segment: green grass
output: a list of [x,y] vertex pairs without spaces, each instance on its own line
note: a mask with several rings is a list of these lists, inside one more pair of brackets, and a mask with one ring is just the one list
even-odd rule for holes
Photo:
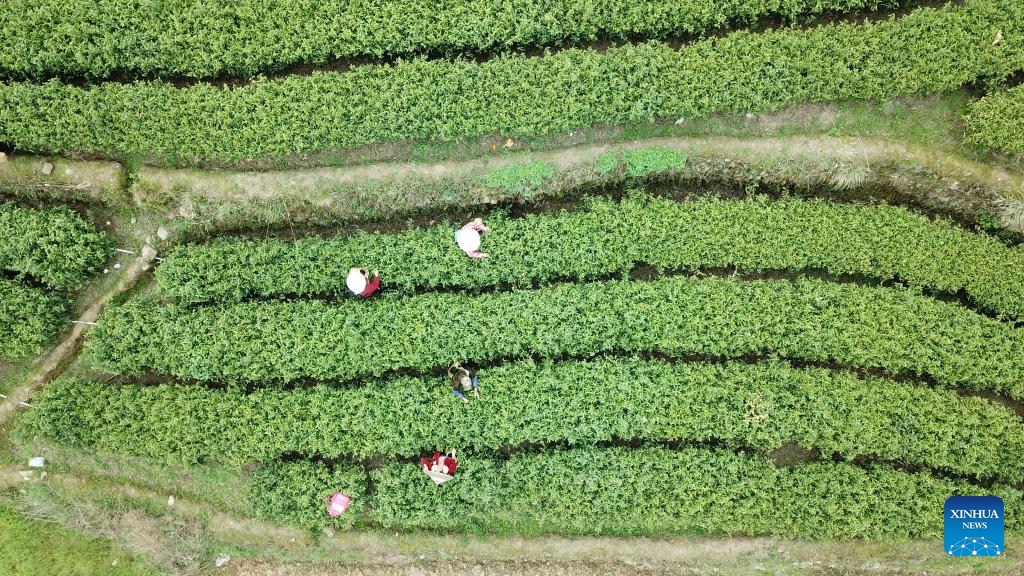
[[239,469],[214,466],[183,466],[170,468],[148,459],[105,454],[99,455],[93,451],[73,448],[31,437],[20,436],[14,432],[10,439],[13,445],[11,451],[19,462],[27,461],[29,457],[40,454],[47,454],[49,470],[90,478],[97,482],[129,485],[136,488],[188,498],[194,501],[207,503],[222,511],[232,513],[243,513],[249,508],[243,491],[248,482],[245,476]]
[[265,161],[254,165],[266,169],[283,169],[307,166],[335,166],[368,164],[387,161],[410,162],[420,164],[498,156],[524,151],[540,152],[588,144],[610,144],[635,140],[664,137],[735,137],[836,136],[893,138],[931,147],[977,160],[1000,162],[999,158],[981,147],[963,142],[964,128],[962,118],[974,98],[965,88],[928,96],[907,95],[889,99],[862,101],[858,100],[795,105],[778,111],[743,114],[722,113],[693,118],[683,118],[681,122],[629,122],[544,135],[515,138],[513,147],[505,149],[499,136],[490,136],[445,142],[425,140],[369,146],[350,150],[330,151],[304,158],[283,158]]
[[[623,156],[627,171],[631,176],[640,177],[656,173],[681,169],[685,165],[686,156],[675,150],[663,147],[651,147],[624,151]],[[599,171],[602,158],[598,159]]]
[[485,174],[482,180],[486,186],[500,189],[505,192],[517,195],[524,198],[528,198],[539,189],[544,182],[555,174],[555,168],[553,164],[535,159],[529,162],[517,164],[495,169]]
[[158,574],[157,569],[139,558],[116,548],[108,541],[84,536],[53,524],[28,520],[5,508],[0,508],[0,572],[5,576],[136,576]]

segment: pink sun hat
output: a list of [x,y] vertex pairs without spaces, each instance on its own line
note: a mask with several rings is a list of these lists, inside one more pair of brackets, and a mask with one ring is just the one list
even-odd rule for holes
[[336,492],[330,497],[328,505],[328,514],[333,518],[338,516],[345,512],[349,506],[351,501],[351,498],[339,492]]

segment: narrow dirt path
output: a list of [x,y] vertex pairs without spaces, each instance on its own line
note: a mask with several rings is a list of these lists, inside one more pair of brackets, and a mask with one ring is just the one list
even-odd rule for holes
[[513,152],[478,159],[420,164],[405,162],[278,171],[224,171],[139,167],[135,202],[144,202],[143,196],[178,197],[185,203],[179,211],[182,217],[217,220],[216,211],[228,206],[244,213],[254,213],[254,205],[276,206],[285,215],[315,207],[341,218],[358,216],[378,209],[391,200],[412,210],[443,201],[434,193],[408,194],[409,183],[448,183],[445,194],[463,204],[492,202],[501,190],[485,189],[480,178],[491,170],[538,160],[556,166],[555,179],[574,185],[601,179],[594,164],[602,154],[661,146],[681,152],[689,159],[678,175],[688,179],[739,178],[793,183],[800,186],[840,187],[860,184],[895,187],[942,209],[973,215],[984,213],[1000,215],[1005,227],[1024,233],[1024,174],[905,142],[881,138],[811,136],[747,138],[712,137],[708,138],[664,137],[610,144],[594,144],[541,152]]
[[32,394],[44,384],[58,375],[80,349],[82,344],[82,337],[91,324],[96,322],[105,306],[112,298],[133,288],[145,271],[151,267],[156,257],[156,251],[147,246],[130,266],[126,268],[116,286],[92,302],[79,318],[63,341],[47,353],[40,362],[38,367],[29,377],[27,384],[12,391],[0,406],[0,426],[18,409],[25,406],[31,398]]

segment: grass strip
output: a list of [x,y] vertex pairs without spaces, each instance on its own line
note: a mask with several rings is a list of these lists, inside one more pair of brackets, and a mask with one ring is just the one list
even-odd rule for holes
[[7,508],[0,507],[0,572],[6,576],[33,576],[55,574],[67,576],[92,576],[100,573],[109,576],[137,576],[158,574],[156,567],[149,565],[140,558],[128,554],[113,547],[109,541],[85,536],[52,524],[23,518]]

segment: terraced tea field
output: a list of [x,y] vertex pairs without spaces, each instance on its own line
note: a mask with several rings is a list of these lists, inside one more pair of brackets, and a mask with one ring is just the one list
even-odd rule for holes
[[[112,538],[168,573],[258,573],[280,562],[294,570],[336,569],[410,571],[426,548],[483,536],[482,550],[444,553],[497,571],[625,573],[639,559],[594,556],[600,546],[646,546],[655,537],[678,545],[765,542],[760,553],[709,565],[704,557],[647,559],[656,570],[862,574],[884,555],[882,570],[953,574],[963,567],[943,552],[944,503],[949,496],[994,495],[1004,502],[1007,555],[975,568],[1018,574],[1013,550],[1024,543],[1024,192],[1020,78],[1024,67],[1024,9],[1019,0],[966,0],[948,3],[855,0],[724,2],[706,0],[447,2],[168,2],[151,5],[15,0],[0,7],[0,194],[0,433],[5,437],[0,503],[25,515]],[[522,538],[539,546],[579,537],[579,547],[556,561],[501,550]],[[452,480],[435,486],[418,459],[450,448],[459,456]],[[491,229],[481,237],[485,259],[468,258],[452,235],[477,216]],[[478,375],[480,398],[460,403],[446,369],[457,360]],[[357,299],[345,284],[352,266],[381,271],[380,292]],[[808,541],[845,552],[829,566],[802,563],[794,549]],[[46,455],[46,477],[18,475],[29,456]],[[352,498],[344,514],[329,516],[325,501],[338,491]],[[851,559],[858,546],[880,547]]]

